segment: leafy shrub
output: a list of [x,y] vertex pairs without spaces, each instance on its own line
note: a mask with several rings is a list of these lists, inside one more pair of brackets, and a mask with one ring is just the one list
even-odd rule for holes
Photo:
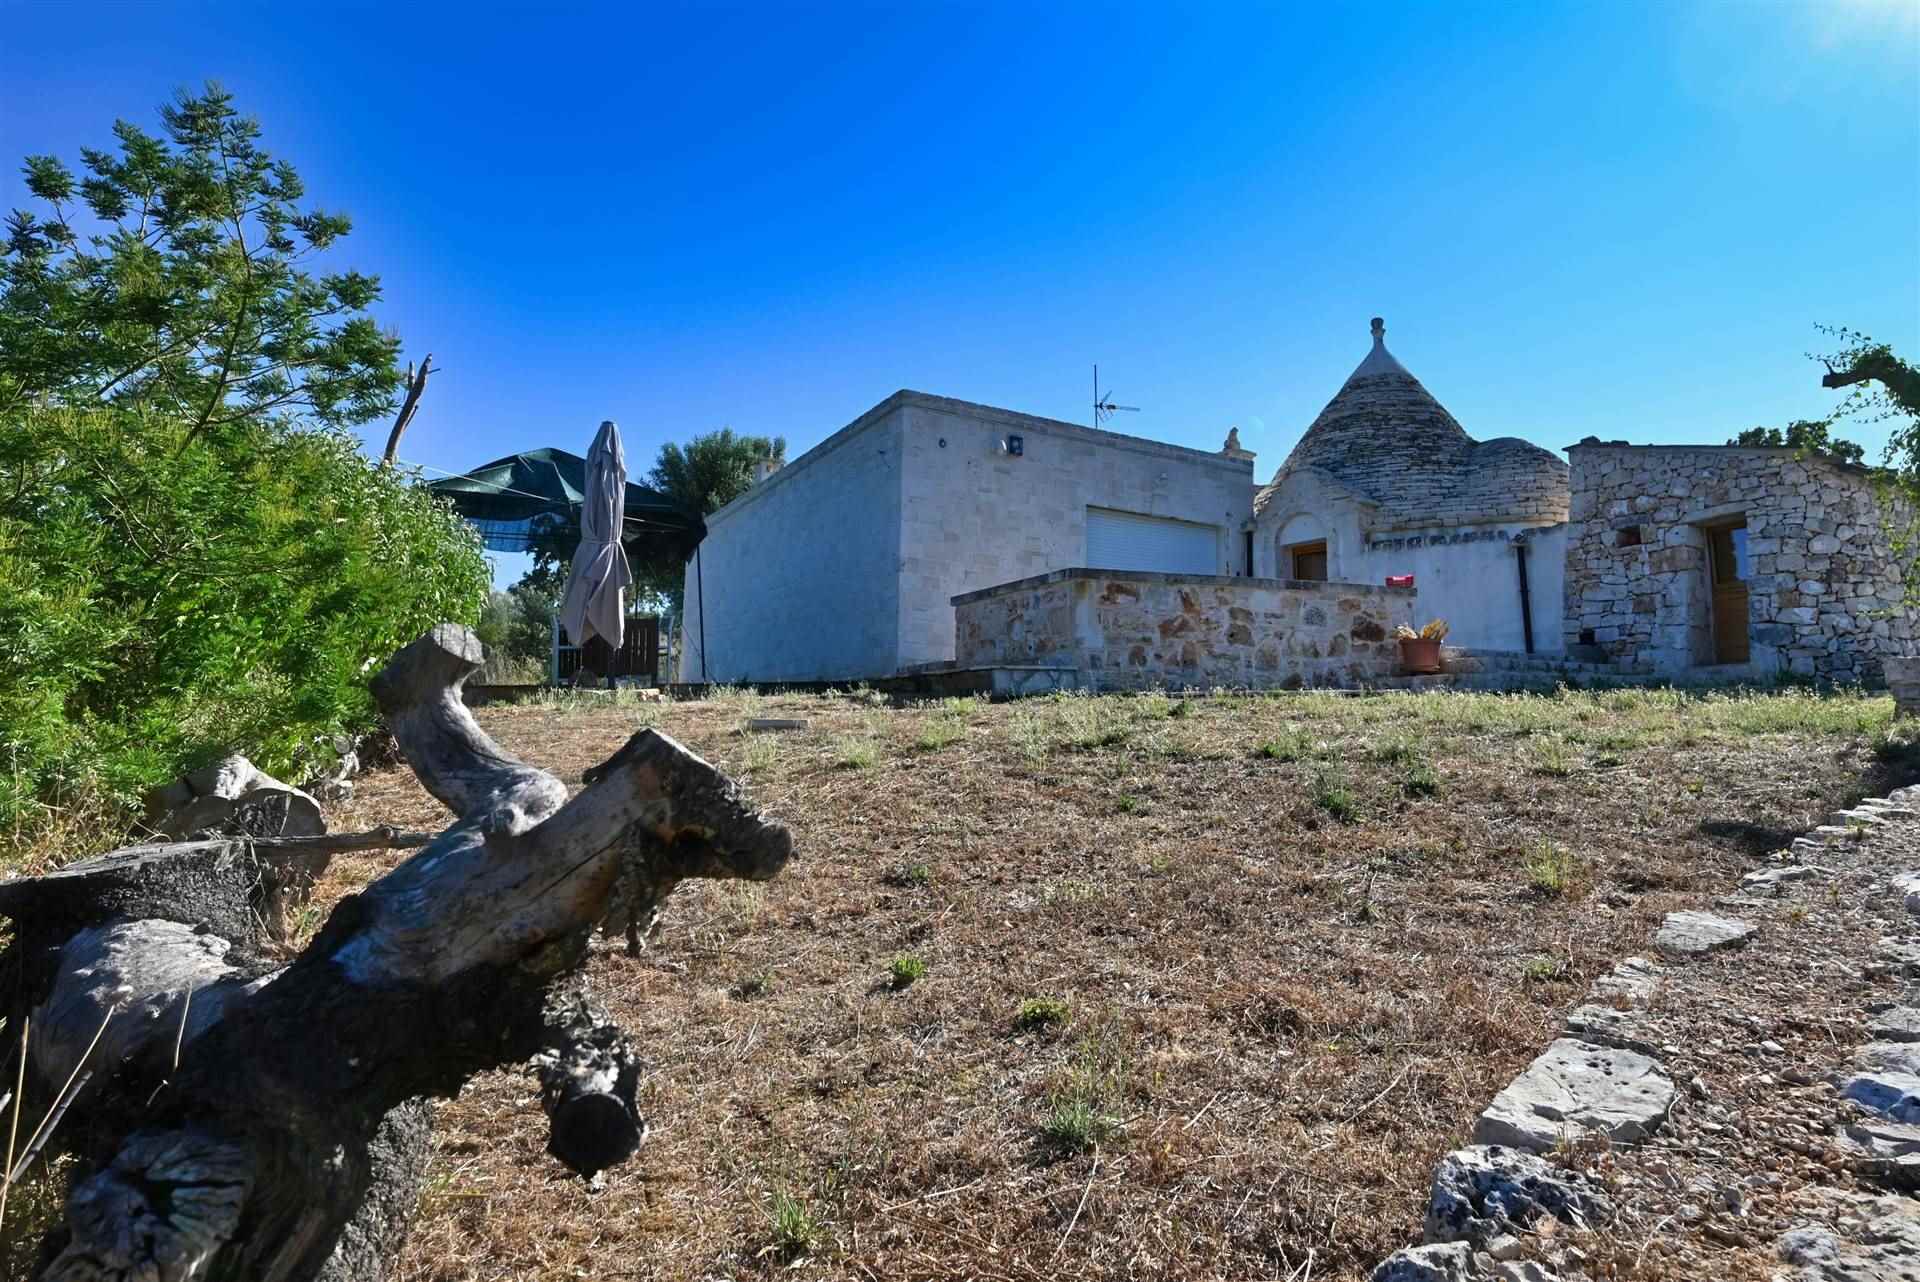
[[125,809],[143,789],[230,750],[244,751],[271,774],[294,774],[317,736],[370,724],[375,714],[366,682],[372,669],[437,621],[472,622],[486,596],[488,569],[469,527],[405,473],[375,466],[347,433],[242,421],[191,441],[184,420],[141,410],[31,410],[0,424],[0,766],[13,782],[0,793],[0,823],[21,855],[54,806],[101,794]]

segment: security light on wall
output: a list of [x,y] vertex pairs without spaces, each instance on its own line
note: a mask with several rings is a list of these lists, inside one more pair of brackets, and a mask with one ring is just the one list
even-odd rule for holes
[[1018,457],[1023,456],[1024,448],[1024,437],[1019,434],[1009,434],[998,443],[1000,451],[1010,456]]

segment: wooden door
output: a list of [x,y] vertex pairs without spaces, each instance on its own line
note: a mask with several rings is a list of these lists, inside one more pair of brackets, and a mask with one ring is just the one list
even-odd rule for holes
[[1328,556],[1325,541],[1309,544],[1294,545],[1290,550],[1292,565],[1291,577],[1296,580],[1315,581],[1326,581],[1328,577]]
[[1750,658],[1750,630],[1748,576],[1747,530],[1743,522],[1708,529],[1712,589],[1712,622],[1715,662],[1722,664],[1745,664]]

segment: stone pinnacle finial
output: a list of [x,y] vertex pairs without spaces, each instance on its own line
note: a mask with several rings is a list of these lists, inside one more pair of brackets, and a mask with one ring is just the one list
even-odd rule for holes
[[1371,332],[1374,339],[1378,342],[1383,340],[1384,332],[1384,319],[1376,316],[1371,319]]

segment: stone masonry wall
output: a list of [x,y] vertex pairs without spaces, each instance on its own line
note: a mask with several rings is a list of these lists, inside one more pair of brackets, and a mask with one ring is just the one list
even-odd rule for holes
[[1399,651],[1391,631],[1412,618],[1416,591],[1356,584],[1098,571],[1073,568],[954,597],[957,662],[960,666],[1037,665],[1076,668],[1090,687],[1112,689],[1224,685],[1263,688],[1358,685],[1399,672]]
[[1707,524],[1743,516],[1748,530],[1751,668],[1756,676],[1784,672],[1843,682],[1882,682],[1882,655],[1913,652],[1919,631],[1912,613],[1900,607],[1900,575],[1883,526],[1885,513],[1871,474],[1790,449],[1608,445],[1591,438],[1571,448],[1571,518],[1566,567],[1566,641],[1577,646],[1584,630],[1614,658],[1649,661],[1664,672],[1713,662]]

